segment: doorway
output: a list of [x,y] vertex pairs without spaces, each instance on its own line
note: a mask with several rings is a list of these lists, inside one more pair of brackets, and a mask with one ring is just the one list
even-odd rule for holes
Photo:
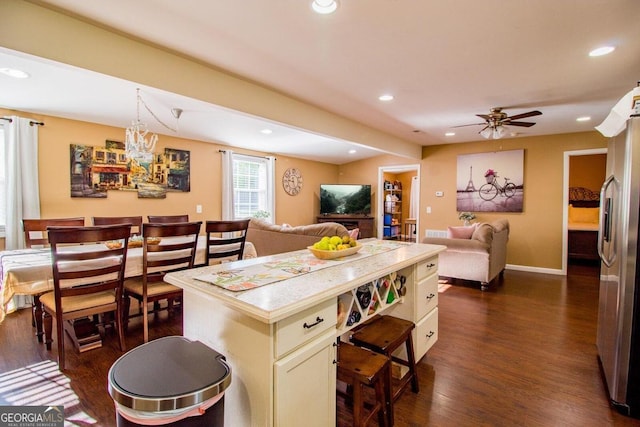
[[377,217],[377,235],[379,239],[390,239],[417,242],[419,234],[420,176],[420,164],[407,165],[379,166],[376,209]]
[[[562,273],[566,275],[570,272],[581,271],[587,269],[598,270],[600,265],[597,253],[597,221],[599,201],[598,202],[600,188],[606,177],[606,162],[607,148],[583,150],[565,152],[564,160],[563,205],[563,230]],[[588,221],[595,222],[590,225],[582,223],[585,217],[594,217]],[[580,217],[581,223],[577,224],[575,222],[576,217]]]

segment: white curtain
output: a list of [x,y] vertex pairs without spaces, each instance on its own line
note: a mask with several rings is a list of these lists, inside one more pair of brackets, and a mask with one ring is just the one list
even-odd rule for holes
[[222,220],[234,220],[234,198],[233,175],[233,151],[229,150],[222,151]]
[[412,218],[417,219],[419,215],[419,188],[418,177],[414,176],[411,181],[410,200],[410,204],[409,217]]
[[21,222],[23,218],[40,218],[40,210],[38,174],[38,126],[30,124],[32,120],[12,116],[10,123],[5,124],[5,155],[6,193],[6,235],[5,244],[7,250],[24,248],[24,236]]
[[[40,218],[39,186],[38,179],[38,126],[30,124],[32,120],[11,116],[11,122],[4,123],[5,135],[5,174],[6,196],[5,200],[6,206],[5,246],[7,250],[25,248],[25,243],[22,222],[22,218]],[[30,298],[23,296],[16,296],[9,305],[8,311],[30,305]]]

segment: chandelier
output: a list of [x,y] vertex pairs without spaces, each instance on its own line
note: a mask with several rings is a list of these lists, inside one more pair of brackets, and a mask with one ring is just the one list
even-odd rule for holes
[[[132,159],[147,159],[152,156],[158,139],[158,135],[150,131],[147,127],[146,123],[141,122],[140,117],[140,105],[142,104],[145,108],[152,116],[156,121],[166,128],[174,132],[178,132],[164,123],[155,115],[141,97],[139,88],[137,88],[137,105],[136,120],[132,122],[131,126],[126,128],[125,135],[125,150],[127,158]],[[172,113],[178,119],[182,110],[173,108]]]

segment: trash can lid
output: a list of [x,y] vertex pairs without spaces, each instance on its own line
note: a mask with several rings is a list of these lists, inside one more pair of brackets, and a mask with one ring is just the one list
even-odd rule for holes
[[114,401],[128,408],[144,411],[169,411],[189,407],[203,402],[223,392],[231,384],[231,370],[220,353],[197,341],[192,341],[180,336],[169,336],[152,341],[131,350],[116,360],[109,370],[108,379],[108,390]]

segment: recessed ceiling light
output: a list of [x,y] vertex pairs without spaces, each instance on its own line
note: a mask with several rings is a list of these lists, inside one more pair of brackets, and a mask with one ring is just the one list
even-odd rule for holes
[[331,14],[336,10],[338,5],[336,0],[312,0],[312,8],[316,13],[323,14]]
[[350,154],[355,154],[357,151],[355,149],[351,149],[347,152]]
[[378,99],[381,101],[390,101],[394,99],[394,96],[389,94],[382,94],[384,95],[380,95]]
[[587,116],[582,116],[584,117],[579,117],[575,120],[579,122],[584,122],[592,120],[591,119],[591,117]]
[[270,129],[265,129],[267,128],[263,129],[260,132],[266,135],[272,134],[273,131]]
[[616,47],[612,46],[604,46],[595,49],[589,52],[589,56],[594,57],[606,55],[614,51]]
[[21,70],[6,67],[4,68],[0,68],[0,73],[15,78],[23,79],[31,76],[27,73]]
[[455,132],[447,132],[446,131],[445,136],[454,136],[455,134]]

